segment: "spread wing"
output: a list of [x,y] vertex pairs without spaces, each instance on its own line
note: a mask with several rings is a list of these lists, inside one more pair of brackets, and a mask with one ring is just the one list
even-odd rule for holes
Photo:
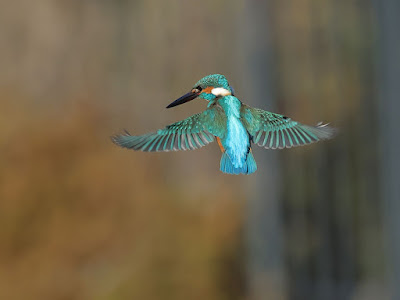
[[336,130],[326,124],[319,124],[316,126],[310,126],[301,124],[283,115],[273,113],[243,105],[241,113],[243,123],[253,139],[253,142],[262,147],[269,149],[275,149],[290,148],[296,146],[304,145],[331,138],[335,135]]
[[135,150],[146,151],[144,152],[159,151],[195,150],[202,147],[214,141],[214,135],[219,136],[223,134],[223,130],[216,128],[214,124],[224,124],[220,120],[224,117],[216,106],[208,109],[202,113],[196,114],[186,119],[167,126],[163,129],[150,133],[138,136],[133,136],[128,133],[120,135],[116,135],[112,137],[112,141],[119,146]]

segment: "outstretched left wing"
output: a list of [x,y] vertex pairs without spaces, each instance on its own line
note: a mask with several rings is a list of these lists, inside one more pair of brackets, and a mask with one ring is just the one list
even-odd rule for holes
[[304,145],[331,138],[335,135],[336,130],[326,124],[319,124],[316,126],[310,126],[299,123],[285,116],[279,114],[268,112],[263,110],[242,105],[241,116],[242,114],[242,121],[250,135],[252,136],[253,142],[262,147],[269,149],[275,149],[290,148],[296,146]]
[[116,135],[112,137],[112,141],[119,146],[135,150],[148,152],[159,151],[167,151],[192,150],[200,148],[214,141],[214,135],[218,135],[218,132],[214,132],[210,126],[217,118],[219,114],[217,108],[210,108],[205,111],[178,122],[169,125],[164,128],[154,132],[138,136],[133,136],[128,133],[120,135]]

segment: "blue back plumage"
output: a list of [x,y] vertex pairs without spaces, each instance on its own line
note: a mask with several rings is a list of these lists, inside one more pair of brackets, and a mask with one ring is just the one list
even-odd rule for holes
[[227,117],[227,130],[225,136],[221,138],[221,142],[225,150],[221,159],[220,167],[222,172],[233,174],[239,174],[244,173],[246,174],[254,172],[256,168],[254,158],[250,152],[249,154],[250,145],[250,141],[248,133],[241,121],[240,114],[241,103],[235,96],[225,96],[218,100],[218,104],[223,108]]

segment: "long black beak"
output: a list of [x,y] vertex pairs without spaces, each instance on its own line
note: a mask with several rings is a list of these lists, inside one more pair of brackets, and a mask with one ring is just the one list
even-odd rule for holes
[[182,96],[174,101],[165,108],[170,108],[178,105],[183,104],[192,100],[198,97],[199,93],[196,93],[192,91]]

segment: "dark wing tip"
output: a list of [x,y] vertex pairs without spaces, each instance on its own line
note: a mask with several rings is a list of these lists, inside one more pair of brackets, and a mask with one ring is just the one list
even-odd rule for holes
[[120,136],[118,135],[114,135],[110,137],[110,138],[112,142],[113,143],[118,146],[121,146],[120,140]]
[[333,127],[329,126],[329,123],[324,123],[320,122],[314,127],[315,131],[314,133],[318,136],[319,139],[324,140],[331,139],[335,137],[338,134],[339,130],[338,128]]
[[111,141],[115,144],[122,147],[127,147],[125,143],[126,143],[126,137],[131,137],[131,135],[125,128],[124,130],[125,134],[116,134],[110,137]]

